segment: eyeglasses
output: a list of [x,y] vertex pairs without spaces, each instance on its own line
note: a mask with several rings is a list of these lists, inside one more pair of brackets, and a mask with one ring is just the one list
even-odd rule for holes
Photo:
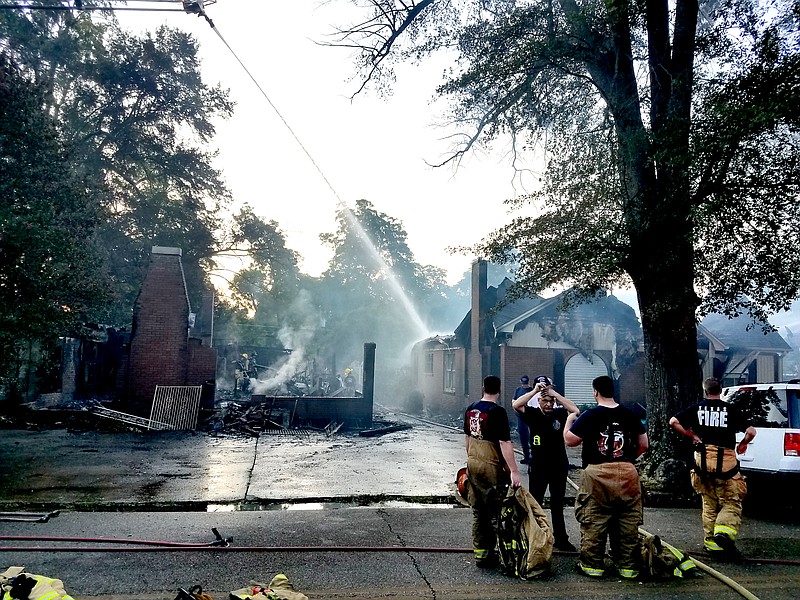
[[554,399],[550,398],[540,398],[539,401],[540,404],[544,403],[545,404],[552,404],[554,403]]

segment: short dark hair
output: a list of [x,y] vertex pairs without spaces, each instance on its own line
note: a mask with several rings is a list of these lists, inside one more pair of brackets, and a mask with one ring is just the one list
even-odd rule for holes
[[720,381],[713,377],[711,377],[704,380],[703,385],[704,390],[706,394],[711,395],[720,395],[722,391]]
[[614,387],[613,380],[608,376],[603,375],[596,378],[592,381],[592,388],[601,396],[607,398],[614,398]]
[[495,376],[487,376],[483,382],[484,392],[488,394],[496,394],[500,393],[501,385],[501,381],[499,377]]

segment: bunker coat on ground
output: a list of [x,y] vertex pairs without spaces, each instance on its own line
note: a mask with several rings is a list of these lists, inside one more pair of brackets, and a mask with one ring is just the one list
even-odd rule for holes
[[525,579],[537,577],[550,569],[552,558],[554,542],[553,532],[545,512],[532,495],[525,488],[510,488],[502,502],[498,532],[498,543],[501,568],[506,574]]
[[[24,567],[10,567],[0,575],[0,587],[2,600],[11,600],[12,598],[20,600],[75,600],[65,590],[63,583],[60,579],[56,579],[34,574],[24,573]],[[18,590],[25,589],[26,595],[22,596]]]

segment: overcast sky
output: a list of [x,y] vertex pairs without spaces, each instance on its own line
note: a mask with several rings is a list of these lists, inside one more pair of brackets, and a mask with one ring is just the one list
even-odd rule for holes
[[[330,39],[334,26],[348,24],[348,4],[343,0],[326,3],[315,0],[268,1],[264,0],[219,0],[205,8],[220,36],[202,18],[184,13],[117,12],[122,26],[133,30],[154,29],[163,23],[191,32],[199,41],[203,76],[208,84],[220,83],[237,104],[233,118],[220,124],[215,142],[220,154],[218,164],[238,204],[248,202],[262,218],[278,221],[289,246],[303,257],[302,270],[316,276],[325,269],[330,252],[319,244],[319,233],[333,231],[335,212],[339,199],[352,208],[357,199],[366,198],[379,210],[401,221],[408,234],[410,247],[419,263],[446,269],[449,283],[457,282],[475,257],[448,253],[446,247],[472,244],[512,218],[502,201],[526,191],[513,172],[502,144],[491,152],[467,158],[456,171],[450,167],[433,168],[425,164],[440,161],[451,147],[445,131],[435,125],[442,121],[443,106],[433,106],[434,90],[447,61],[441,60],[425,69],[405,67],[399,75],[392,96],[386,100],[371,90],[349,100],[358,85],[351,51],[317,44]],[[219,37],[224,38],[267,95],[268,102]],[[139,1],[128,6],[170,6],[163,3],[146,5]]]

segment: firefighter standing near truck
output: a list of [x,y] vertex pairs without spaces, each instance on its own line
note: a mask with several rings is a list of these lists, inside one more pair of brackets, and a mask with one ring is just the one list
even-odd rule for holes
[[[727,555],[733,559],[739,555],[734,543],[740,529],[742,514],[742,504],[747,492],[746,482],[739,470],[737,454],[745,454],[748,443],[756,436],[756,430],[736,407],[721,399],[721,384],[716,378],[708,378],[703,383],[706,399],[683,410],[669,420],[669,425],[679,433],[693,440],[695,444],[695,463],[691,476],[692,488],[702,497],[702,523],[704,535],[704,546],[707,551]],[[735,439],[737,432],[744,432],[744,437],[737,445]]]

